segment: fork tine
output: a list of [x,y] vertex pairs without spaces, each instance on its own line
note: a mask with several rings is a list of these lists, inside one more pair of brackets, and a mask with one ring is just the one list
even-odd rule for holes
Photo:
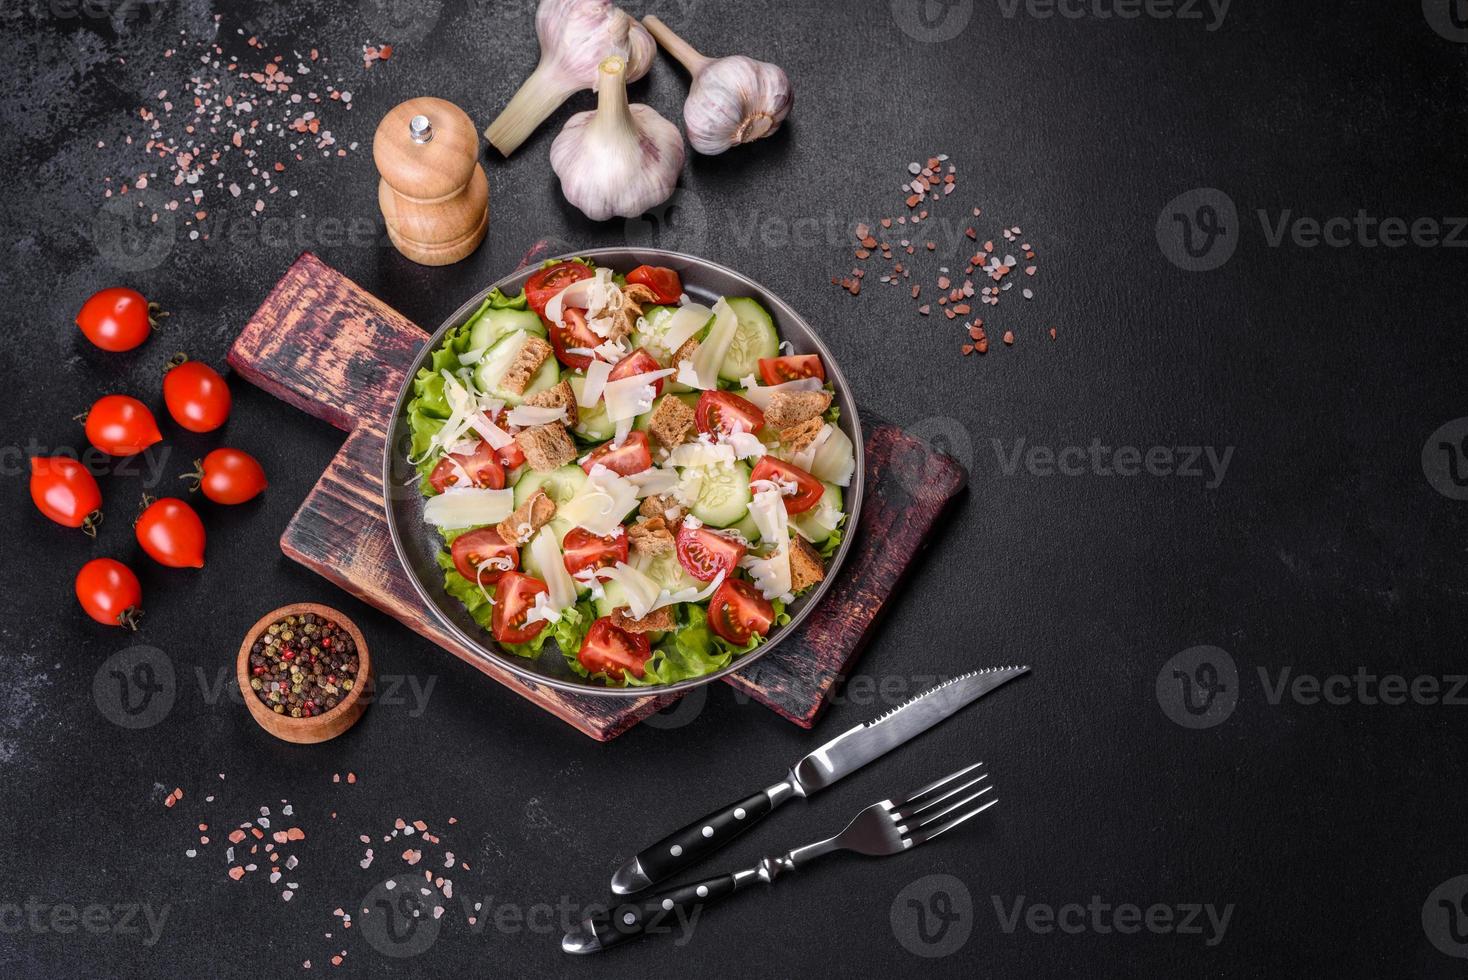
[[893,817],[900,823],[906,823],[922,813],[987,779],[989,774],[985,771],[974,779],[948,789],[939,796],[923,801],[917,805],[907,806],[893,811]]
[[967,806],[994,788],[992,784],[985,786],[969,796],[947,805],[937,812],[931,812],[920,815],[909,827],[899,829],[915,830],[932,826],[955,811]]
[[909,807],[926,795],[944,786],[954,780],[962,777],[976,769],[982,767],[984,763],[982,761],[966,767],[927,785],[911,793],[904,799],[895,803],[895,807]]
[[922,830],[907,836],[909,847],[914,847],[929,841],[961,824],[996,804],[999,800],[993,799],[956,817],[939,826],[935,827],[929,830]]

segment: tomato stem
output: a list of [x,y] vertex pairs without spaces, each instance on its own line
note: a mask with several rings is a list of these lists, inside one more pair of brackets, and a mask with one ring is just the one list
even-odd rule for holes
[[166,370],[171,370],[187,362],[189,358],[186,352],[180,351],[173,354],[166,363]]
[[170,315],[168,311],[163,311],[158,303],[154,302],[149,302],[147,306],[150,327],[156,328],[159,320]]
[[204,477],[204,472],[201,459],[194,460],[194,469],[192,472],[180,475],[179,479],[192,481],[189,487],[189,492],[191,493],[199,491]]
[[136,632],[138,628],[138,620],[143,614],[143,610],[137,607],[129,607],[118,615],[118,621],[120,625],[132,631]]
[[81,527],[83,533],[94,539],[97,535],[97,528],[103,519],[103,513],[99,508],[90,513],[85,519]]

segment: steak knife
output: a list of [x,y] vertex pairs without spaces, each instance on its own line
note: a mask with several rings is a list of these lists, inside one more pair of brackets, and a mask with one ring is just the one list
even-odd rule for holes
[[1030,670],[1026,665],[984,669],[960,675],[918,695],[881,716],[838,735],[797,762],[783,780],[734,804],[718,809],[640,852],[615,872],[610,883],[614,894],[630,895],[669,878],[720,849],[792,797],[808,797],[922,733],[989,692]]

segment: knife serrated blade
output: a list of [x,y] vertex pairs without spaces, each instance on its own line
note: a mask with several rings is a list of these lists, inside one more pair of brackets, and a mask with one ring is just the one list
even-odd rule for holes
[[1028,671],[1028,666],[1010,666],[979,670],[960,675],[922,693],[877,718],[848,730],[805,756],[791,770],[805,796],[824,788],[925,731],[996,688]]
[[725,845],[793,796],[810,796],[925,731],[1001,685],[1029,671],[1026,665],[982,669],[962,674],[920,694],[875,719],[859,725],[835,737],[798,761],[784,780],[737,803],[711,813],[639,853],[616,871],[611,881],[612,892],[621,895],[632,894],[675,875]]

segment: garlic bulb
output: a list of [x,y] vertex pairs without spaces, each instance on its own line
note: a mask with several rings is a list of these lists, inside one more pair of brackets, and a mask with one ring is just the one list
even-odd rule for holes
[[536,29],[541,51],[540,63],[530,77],[524,82],[501,113],[485,131],[485,138],[507,157],[541,124],[574,93],[596,87],[599,63],[615,54],[627,60],[629,82],[639,80],[649,70],[657,45],[641,24],[607,0],[541,0],[536,17]]
[[713,59],[703,56],[656,17],[644,17],[643,24],[666,50],[685,66],[692,76],[690,91],[684,106],[684,123],[690,143],[700,154],[717,155],[735,145],[760,139],[775,132],[789,113],[794,96],[785,72],[777,66],[741,55]]
[[615,55],[601,62],[597,109],[572,116],[554,142],[550,152],[551,166],[560,179],[563,192],[568,201],[594,220],[604,220],[613,216],[637,217],[671,197],[686,155],[679,129],[645,104],[628,105],[626,62]]

